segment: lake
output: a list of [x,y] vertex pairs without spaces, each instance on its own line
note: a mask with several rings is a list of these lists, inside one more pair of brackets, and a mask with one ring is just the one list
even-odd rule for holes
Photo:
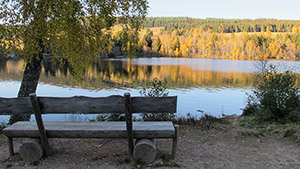
[[[143,88],[148,88],[154,77],[167,82],[169,96],[178,95],[178,111],[177,116],[186,116],[188,113],[196,116],[201,116],[204,112],[216,116],[236,114],[240,115],[247,101],[247,97],[246,93],[251,93],[252,87],[256,82],[261,62],[257,61],[224,60],[212,59],[206,59],[168,58],[141,58],[129,59],[125,58],[123,59],[103,59],[98,61],[93,65],[89,67],[83,80],[78,81],[72,77],[70,69],[66,66],[62,67],[47,61],[43,61],[43,67],[37,91],[38,96],[67,96],[81,95],[95,97],[100,97],[112,95],[122,95],[126,92],[130,92],[132,96],[140,96],[139,91]],[[16,61],[11,60],[7,61],[0,61],[0,97],[16,97],[19,89],[22,77],[24,65],[24,61],[20,60]],[[75,116],[69,115],[46,115],[45,120],[52,121],[87,120],[96,116],[91,114],[87,116],[81,115]],[[279,70],[293,70],[299,74],[300,62],[290,61],[268,61],[278,66]],[[7,121],[8,116],[1,116],[0,120]]]

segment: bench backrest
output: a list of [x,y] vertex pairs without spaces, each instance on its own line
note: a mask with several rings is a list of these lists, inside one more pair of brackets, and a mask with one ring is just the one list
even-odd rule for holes
[[[125,96],[115,95],[107,97],[87,97],[83,96],[65,97],[37,97],[40,109],[42,114],[90,114],[113,113],[125,113]],[[173,96],[171,97],[130,97],[131,113],[162,113],[166,112],[171,113],[176,113],[177,101],[177,96]],[[0,98],[0,115],[27,114],[34,114],[32,103],[30,97],[20,97],[18,98]]]

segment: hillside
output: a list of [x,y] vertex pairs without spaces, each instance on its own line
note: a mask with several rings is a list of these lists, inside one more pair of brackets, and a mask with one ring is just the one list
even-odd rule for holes
[[292,60],[296,60],[300,59],[300,20],[294,20],[257,19],[255,20],[245,19],[216,19],[212,18],[204,19],[197,19],[182,17],[161,17],[157,18],[146,18],[144,24],[144,28],[141,32],[137,46],[137,56],[156,56],[179,57],[196,57],[201,58],[251,60],[271,59]]

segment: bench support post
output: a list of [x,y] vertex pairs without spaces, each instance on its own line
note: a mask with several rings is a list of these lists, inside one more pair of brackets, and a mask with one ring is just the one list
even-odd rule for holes
[[173,139],[172,150],[172,158],[175,159],[175,156],[177,147],[178,135],[179,125],[174,125],[175,129],[175,134]]
[[31,101],[34,111],[37,124],[39,131],[40,136],[42,145],[45,152],[45,155],[48,156],[50,155],[50,148],[48,140],[48,138],[43,122],[41,114],[41,110],[39,104],[36,94],[30,94],[30,97]]
[[7,138],[8,147],[10,156],[11,158],[14,154],[13,142],[12,137],[7,137]]
[[125,104],[125,112],[127,132],[128,144],[128,149],[130,157],[134,156],[133,155],[134,144],[133,139],[133,134],[132,117],[132,113],[131,100],[130,93],[126,93],[124,94]]

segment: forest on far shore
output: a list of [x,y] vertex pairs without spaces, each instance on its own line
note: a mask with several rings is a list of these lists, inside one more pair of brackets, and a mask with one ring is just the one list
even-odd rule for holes
[[[300,20],[287,20],[265,19],[218,19],[214,18],[200,19],[196,19],[184,17],[151,17],[144,20],[144,28],[141,32],[137,44],[137,56],[156,56],[179,57],[219,58],[224,59],[254,60],[267,59],[300,60]],[[122,44],[121,31],[115,30],[113,34],[113,40],[115,44]]]

